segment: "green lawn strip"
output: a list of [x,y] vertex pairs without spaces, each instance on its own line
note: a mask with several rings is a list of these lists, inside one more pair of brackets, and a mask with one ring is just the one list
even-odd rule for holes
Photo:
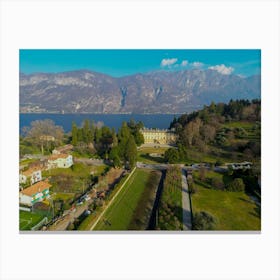
[[129,175],[128,173],[127,175],[122,178],[121,179],[115,186],[111,193],[110,193],[109,197],[107,197],[105,201],[105,205],[103,207],[99,207],[82,222],[79,226],[78,230],[89,230],[98,218],[101,213],[102,213],[104,209],[115,195]]
[[137,161],[142,162],[148,164],[152,164],[163,163],[164,161],[164,159],[160,157],[153,157],[149,155],[142,153],[138,153],[137,160]]
[[152,153],[164,155],[165,151],[169,148],[165,147],[156,148],[152,147],[140,147],[138,151],[137,160],[138,161],[149,164],[153,164],[160,163],[164,162],[164,161],[163,157],[153,157],[149,155],[152,154]]
[[177,166],[171,166],[167,171],[164,183],[163,190],[160,203],[159,208],[158,220],[157,229],[164,230],[182,230],[183,226],[182,221],[183,223],[182,202],[182,186],[181,169]]
[[192,208],[194,214],[200,211],[204,211],[208,212],[217,218],[216,230],[260,230],[261,224],[260,218],[259,218],[257,213],[258,209],[254,202],[252,202],[250,198],[247,194],[238,192],[231,192],[215,190],[207,188],[196,182],[197,189],[198,189],[197,193],[192,195]]
[[130,230],[146,230],[148,226],[151,215],[151,212],[153,208],[157,190],[161,177],[162,173],[159,171],[152,171],[149,175],[146,186],[144,189],[133,214],[129,227]]
[[[146,170],[137,169],[130,179],[126,184],[114,202],[110,206],[105,213],[102,219],[100,220],[94,230],[127,230],[131,221],[133,214],[146,185],[149,175],[150,171]],[[108,221],[110,224],[106,223],[105,225],[104,221]]]
[[19,214],[20,230],[31,230],[31,228],[40,222],[44,217],[44,216],[30,212],[22,211],[20,211]]
[[151,147],[140,147],[138,151],[142,153],[149,153],[149,154],[151,153],[164,154],[167,149],[168,151],[168,147],[161,147],[157,148]]

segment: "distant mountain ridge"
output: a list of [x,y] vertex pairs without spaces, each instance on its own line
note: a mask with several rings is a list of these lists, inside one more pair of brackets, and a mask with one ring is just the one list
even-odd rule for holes
[[27,75],[20,72],[20,112],[45,112],[50,113],[54,112],[75,113],[179,113],[188,112],[208,104],[212,101],[217,102],[227,102],[231,99],[250,99],[260,98],[261,94],[261,79],[260,75],[252,76],[246,78],[235,75],[225,75],[221,74],[215,70],[196,70],[172,71],[157,71],[145,73],[140,73],[128,76],[117,78],[101,73],[85,70],[81,70],[57,73],[35,73]]

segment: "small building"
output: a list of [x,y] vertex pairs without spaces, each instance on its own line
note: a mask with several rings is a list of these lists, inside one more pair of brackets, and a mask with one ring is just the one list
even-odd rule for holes
[[22,206],[23,205],[31,206],[37,202],[42,201],[45,199],[49,198],[49,190],[51,186],[47,181],[40,181],[29,187],[23,190],[19,193],[19,202]]
[[73,149],[73,145],[69,144],[61,147],[59,147],[57,148],[52,151],[52,154],[56,155],[59,154],[65,154],[69,152]]
[[29,168],[39,169],[43,170],[47,169],[47,159],[40,159],[40,160],[33,162],[29,164]]
[[48,159],[48,165],[47,169],[58,168],[68,168],[72,166],[73,164],[73,159],[72,155],[66,154],[59,154],[55,155],[51,155]]
[[45,141],[53,141],[51,142],[55,141],[55,137],[50,135],[41,135],[39,138],[40,140]]
[[162,144],[175,145],[177,140],[177,136],[174,130],[162,129],[164,130],[157,129],[153,129],[145,128],[140,131],[143,135],[145,144]]
[[30,178],[30,184],[32,185],[42,180],[42,176],[41,169],[35,168],[30,168],[25,171],[20,172],[19,179],[19,183],[22,184],[26,184]]

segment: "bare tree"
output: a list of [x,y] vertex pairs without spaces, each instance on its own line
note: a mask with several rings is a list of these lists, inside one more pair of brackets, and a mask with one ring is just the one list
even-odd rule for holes
[[26,136],[31,143],[33,144],[41,147],[42,155],[44,152],[44,147],[46,146],[48,147],[51,142],[52,142],[59,145],[62,141],[64,133],[63,128],[60,126],[56,126],[54,122],[49,119],[45,119],[47,120],[38,120],[31,122],[31,126],[28,131]]

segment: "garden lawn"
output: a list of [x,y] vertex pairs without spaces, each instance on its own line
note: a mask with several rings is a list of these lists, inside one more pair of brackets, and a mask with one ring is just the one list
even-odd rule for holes
[[151,147],[140,147],[138,151],[137,160],[138,161],[149,164],[153,164],[160,163],[164,162],[164,161],[163,157],[153,157],[149,155],[153,153],[160,154],[163,156],[164,156],[165,151],[169,148],[165,147],[161,147],[157,148]]
[[229,128],[241,128],[246,129],[244,130],[251,129],[254,125],[255,123],[254,122],[238,121],[231,121],[233,122],[226,123],[222,126]]
[[215,230],[261,230],[261,220],[259,216],[259,211],[257,206],[250,198],[247,194],[240,192],[234,192],[222,191],[210,189],[204,187],[198,183],[196,183],[198,190],[192,197],[192,206],[193,214],[200,211],[204,211],[208,212],[217,218],[217,222]]
[[151,170],[136,169],[136,170],[129,180],[118,195],[114,201],[106,211],[103,217],[96,226],[93,230],[128,230],[132,217],[147,183]]
[[19,224],[20,230],[31,230],[31,228],[40,222],[44,217],[44,216],[37,214],[29,212],[24,211],[20,211],[19,214]]

